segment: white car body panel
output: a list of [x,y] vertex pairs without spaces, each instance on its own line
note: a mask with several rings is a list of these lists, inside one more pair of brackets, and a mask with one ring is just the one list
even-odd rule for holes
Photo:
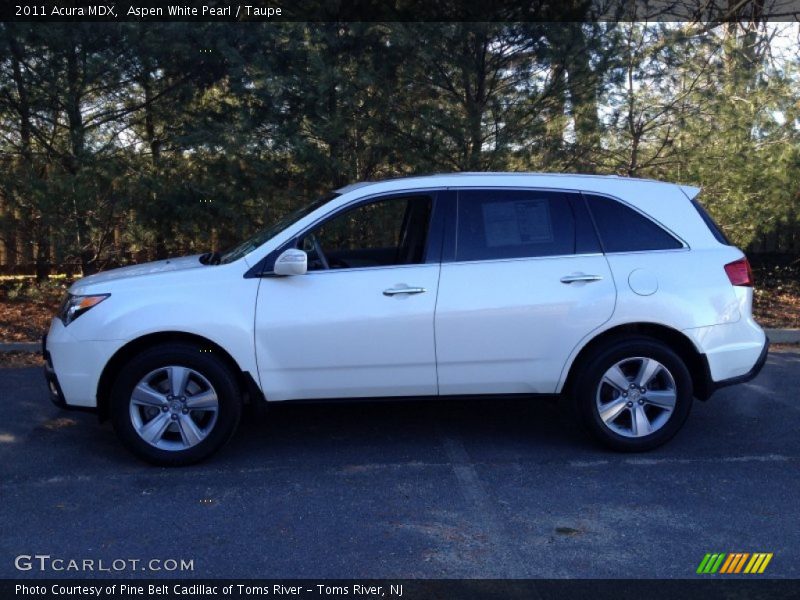
[[[594,331],[613,315],[616,289],[604,255],[527,258],[443,264],[436,316],[436,333],[440,394],[540,393],[549,394],[557,390],[561,370],[572,350],[588,332]],[[559,281],[562,277],[579,273],[597,275],[603,278],[592,282],[578,282],[567,285]]]
[[71,293],[79,295],[97,293],[100,288],[112,296],[66,327],[56,317],[53,321],[46,341],[59,381],[74,377],[75,370],[82,374],[83,387],[75,385],[63,390],[68,403],[77,406],[96,406],[96,393],[102,369],[116,352],[128,343],[148,335],[169,332],[189,334],[204,338],[225,349],[244,372],[257,373],[253,341],[253,317],[259,280],[242,278],[243,265],[221,265],[214,268],[205,267],[194,257],[183,269],[160,269],[148,274],[139,272],[129,278],[106,278],[104,273],[80,280],[71,287]]
[[[344,187],[341,194],[238,260],[226,265],[205,266],[194,256],[113,270],[76,281],[71,294],[112,294],[66,327],[54,318],[46,345],[68,406],[95,407],[99,380],[107,363],[122,347],[147,335],[171,332],[200,336],[223,349],[243,372],[250,373],[270,401],[306,398],[560,392],[578,353],[598,334],[629,323],[659,324],[682,333],[706,359],[714,382],[741,376],[752,370],[764,347],[765,335],[752,318],[752,288],[732,287],[722,266],[743,256],[739,249],[719,243],[688,200],[699,192],[695,187],[617,177],[537,174],[457,174],[402,179]],[[584,192],[609,196],[635,207],[683,241],[687,247],[678,250],[416,265],[341,270],[278,278],[244,277],[253,265],[324,217],[351,203],[393,192],[466,188],[525,188]],[[574,272],[597,273],[603,277],[597,282],[563,285],[559,278]],[[419,295],[386,297],[382,290],[402,284],[427,289]]]
[[191,269],[204,268],[199,259],[200,255],[184,256],[118,268],[88,276],[75,283],[80,284],[75,290],[116,280],[161,273],[181,271]]
[[707,356],[711,378],[715,381],[722,381],[744,376],[751,370],[761,354],[766,338],[765,333],[752,317],[753,289],[748,287],[735,286],[734,291],[738,304],[738,312],[742,317],[737,321],[716,325],[684,329],[683,333],[692,340],[696,347]]
[[[440,267],[437,263],[386,267],[310,272],[303,276],[262,278],[255,321],[256,351],[263,392],[270,401],[303,398],[434,395],[437,391],[436,362],[433,323]],[[383,290],[418,286],[427,290],[420,294],[385,296]]]
[[58,376],[59,385],[68,404],[77,407],[93,407],[97,405],[96,394],[97,386],[104,368],[108,361],[123,344],[118,341],[94,341],[90,343],[76,339],[57,317],[52,320],[47,339],[47,348]]

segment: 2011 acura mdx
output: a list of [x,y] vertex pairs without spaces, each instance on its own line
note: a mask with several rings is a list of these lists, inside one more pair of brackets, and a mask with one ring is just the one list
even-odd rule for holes
[[693,398],[707,399],[718,387],[754,378],[766,360],[768,341],[752,317],[752,275],[745,255],[732,246],[697,201],[698,188],[654,181],[605,176],[479,173],[418,177],[350,185],[307,205],[225,253],[184,257],[111,270],[74,282],[45,339],[46,375],[53,401],[62,407],[94,410],[110,420],[124,444],[142,458],[158,464],[179,465],[201,460],[222,446],[236,430],[244,402],[282,402],[300,399],[446,397],[504,394],[560,396],[573,402],[583,423],[598,440],[619,451],[651,450],[674,436],[688,416]]

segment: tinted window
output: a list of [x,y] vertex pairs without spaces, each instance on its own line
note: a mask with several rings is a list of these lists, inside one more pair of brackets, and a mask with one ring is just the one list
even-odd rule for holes
[[575,254],[589,254],[602,252],[595,228],[588,210],[585,200],[581,194],[577,193],[567,193],[566,195],[569,199],[575,220],[576,232],[576,243]]
[[724,233],[697,199],[691,201],[695,209],[696,209],[716,240],[722,244],[731,245],[731,243]]
[[605,252],[623,252],[673,249],[682,248],[681,242],[652,221],[631,208],[615,200],[601,196],[585,195],[599,233]]
[[575,254],[575,222],[569,202],[563,194],[549,192],[506,190],[477,190],[459,192],[456,245],[456,260],[462,261]]
[[309,254],[309,270],[387,266],[401,264],[414,264],[423,262],[432,204],[430,197],[394,198],[365,204],[336,215],[304,236],[298,246]]

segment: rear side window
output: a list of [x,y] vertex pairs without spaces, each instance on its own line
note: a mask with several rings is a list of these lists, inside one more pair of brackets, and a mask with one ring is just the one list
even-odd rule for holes
[[727,245],[732,245],[730,241],[721,229],[706,210],[697,199],[693,199],[691,202],[717,241],[722,244]]
[[604,250],[608,253],[676,249],[683,248],[682,243],[657,224],[631,208],[613,199],[602,196],[586,195],[587,202],[595,222]]
[[521,190],[470,190],[459,192],[456,245],[456,261],[463,261],[565,255],[575,253],[576,235],[575,221],[570,203],[564,195],[559,193]]

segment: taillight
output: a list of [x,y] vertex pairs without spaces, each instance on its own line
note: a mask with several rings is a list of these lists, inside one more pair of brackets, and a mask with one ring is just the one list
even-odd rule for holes
[[748,259],[745,257],[736,261],[726,264],[724,268],[732,285],[737,286],[742,286],[753,287],[753,280],[752,271]]

